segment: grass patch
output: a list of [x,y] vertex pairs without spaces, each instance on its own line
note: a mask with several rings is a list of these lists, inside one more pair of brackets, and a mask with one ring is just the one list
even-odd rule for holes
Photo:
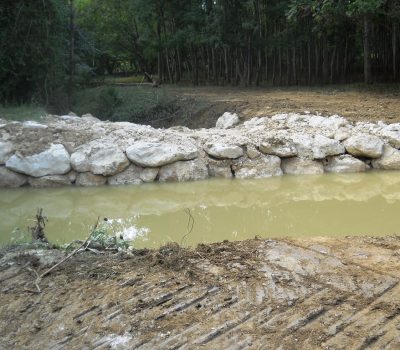
[[36,121],[40,120],[42,116],[46,115],[46,111],[44,107],[35,105],[23,105],[19,106],[0,107],[0,118],[8,120],[21,121],[32,120],[36,120]]

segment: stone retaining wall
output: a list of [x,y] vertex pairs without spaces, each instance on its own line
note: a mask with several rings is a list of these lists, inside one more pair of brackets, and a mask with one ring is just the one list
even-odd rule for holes
[[151,127],[124,122],[114,123],[101,121],[90,115],[78,116],[48,116],[41,122],[0,122],[0,187],[18,187],[28,185],[34,187],[50,187],[70,185],[85,186],[136,184],[153,182],[202,180],[211,177],[262,178],[287,174],[321,174],[325,172],[345,173],[366,171],[373,168],[377,169],[400,170],[400,124],[371,123],[365,122],[352,123],[337,115],[326,117],[308,114],[281,114],[270,117],[257,118],[241,123],[235,114],[226,113],[218,120],[216,128],[192,130],[185,127],[176,127],[168,129],[155,129]]

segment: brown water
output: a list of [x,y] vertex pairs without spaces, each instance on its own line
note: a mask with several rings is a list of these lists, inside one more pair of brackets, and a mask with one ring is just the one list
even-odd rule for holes
[[98,216],[110,219],[104,224],[112,233],[121,234],[132,240],[134,247],[157,247],[169,241],[181,242],[187,231],[188,215],[185,209],[189,209],[194,221],[194,227],[183,243],[192,246],[200,243],[253,238],[257,235],[261,237],[371,235],[386,235],[400,232],[400,172],[373,172],[362,174],[307,176],[287,176],[258,180],[214,180],[186,183],[148,184],[141,186],[106,187],[90,188],[33,189],[0,190],[0,245],[20,236],[32,222],[37,207],[42,207],[49,220],[46,233],[50,240],[62,243],[86,237]]

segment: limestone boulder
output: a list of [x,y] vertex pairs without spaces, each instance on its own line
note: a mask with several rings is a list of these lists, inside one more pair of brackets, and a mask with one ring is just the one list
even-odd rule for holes
[[275,155],[279,157],[289,157],[297,155],[297,149],[295,144],[290,138],[286,137],[268,137],[261,142],[259,146],[260,151],[264,153],[264,154]]
[[77,175],[75,184],[78,186],[98,186],[105,185],[107,181],[107,178],[103,176],[94,174],[89,172],[84,172],[86,173],[80,173]]
[[324,167],[324,170],[329,173],[354,173],[363,172],[367,170],[368,166],[362,161],[350,155],[341,155],[328,158],[328,159]]
[[281,159],[279,157],[272,155],[263,155],[259,157],[254,159],[242,159],[234,163],[232,167],[234,171],[235,177],[240,179],[251,178],[266,178],[274,176],[278,176],[282,175],[281,163]]
[[34,177],[39,177],[49,175],[61,175],[69,172],[71,168],[70,161],[70,155],[62,144],[52,144],[50,148],[40,153],[28,156],[23,156],[15,154],[6,161],[6,167],[14,171]]
[[208,173],[210,177],[230,178],[234,175],[232,175],[231,165],[231,161],[227,160],[218,160],[210,159],[208,162]]
[[140,178],[143,182],[148,183],[155,181],[159,172],[159,168],[142,168],[141,172],[140,173]]
[[89,158],[92,150],[92,147],[89,145],[83,145],[79,147],[71,154],[71,165],[74,170],[78,172],[86,172],[90,171],[90,162]]
[[332,156],[341,154],[345,153],[345,148],[343,144],[336,140],[326,137],[322,135],[316,135],[314,139],[313,147],[313,151],[314,159],[323,159],[328,156]]
[[392,170],[400,170],[400,151],[388,145],[384,145],[384,151],[381,157],[372,161],[372,164],[373,168],[379,169]]
[[125,170],[130,164],[128,159],[122,151],[116,146],[109,146],[96,151],[91,154],[89,159],[90,165],[90,170],[93,174],[107,176],[111,176],[119,173]]
[[388,126],[383,127],[381,131],[380,130],[380,135],[386,139],[389,143],[392,146],[396,148],[400,148],[400,123],[395,123],[397,124],[386,125]]
[[126,149],[127,157],[134,163],[140,166],[147,167],[158,167],[183,160],[190,160],[195,159],[198,155],[198,149],[194,146],[183,146],[170,143],[154,142],[138,141]]
[[208,170],[206,164],[200,159],[194,159],[196,160],[184,161],[180,161],[170,164],[164,166],[160,168],[159,175],[159,182],[174,181],[183,181],[202,180],[208,178]]
[[301,158],[297,157],[282,159],[282,169],[285,174],[298,175],[312,175],[323,174],[324,172],[323,164],[320,162],[314,160]]
[[235,145],[220,143],[213,143],[211,144],[207,144],[204,148],[205,152],[209,155],[216,158],[221,159],[235,159],[240,157],[243,156],[243,149],[240,147]]
[[108,184],[113,185],[140,184],[144,182],[153,182],[156,178],[158,174],[159,168],[143,168],[133,164],[132,163],[129,167],[122,172],[108,178]]
[[0,141],[0,165],[5,164],[5,163],[11,156],[14,151],[14,146],[11,142],[7,141]]
[[71,185],[76,179],[76,174],[75,172],[71,172],[65,175],[49,175],[37,178],[32,177],[28,179],[28,182],[30,186],[35,188],[56,187],[68,186]]
[[302,157],[305,158],[310,158],[310,159],[314,158],[314,154],[313,150],[314,144],[314,139],[311,135],[304,133],[296,133],[292,135],[292,139],[294,143],[297,150],[297,154]]
[[344,141],[344,145],[348,153],[354,156],[359,157],[378,158],[382,155],[384,143],[381,139],[376,136],[363,133],[359,133],[361,134],[354,135],[350,137]]
[[235,113],[226,112],[220,117],[219,117],[216,123],[216,128],[222,129],[226,129],[231,128],[238,124],[239,124],[240,120],[237,114]]
[[12,171],[8,169],[4,166],[0,166],[0,187],[11,188],[15,188],[23,186],[27,181],[27,177],[24,175],[19,174]]

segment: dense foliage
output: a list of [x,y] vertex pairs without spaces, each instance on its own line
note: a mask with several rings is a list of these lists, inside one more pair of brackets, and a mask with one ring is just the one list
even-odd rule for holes
[[62,89],[71,95],[72,86],[87,81],[90,76],[128,72],[141,73],[148,72],[164,82],[190,81],[194,84],[239,84],[246,85],[267,83],[277,85],[308,84],[386,81],[399,80],[399,36],[400,0],[142,0],[3,0],[0,5],[0,99],[8,101],[26,100],[35,97],[47,100],[50,92]]

